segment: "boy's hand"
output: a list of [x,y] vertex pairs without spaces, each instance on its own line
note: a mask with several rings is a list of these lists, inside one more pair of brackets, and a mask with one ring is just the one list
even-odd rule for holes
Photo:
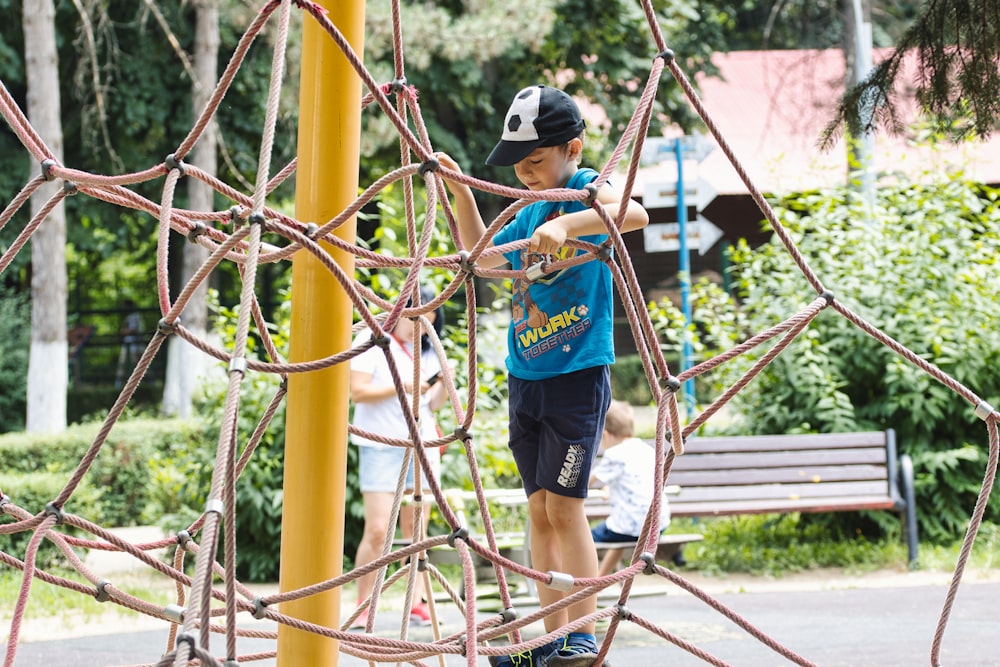
[[[441,166],[453,171],[463,174],[463,171],[456,161],[449,155],[443,152],[436,152],[434,155],[438,160]],[[444,174],[442,174],[442,178],[446,178]]]
[[549,221],[543,224],[536,229],[530,238],[529,243],[529,251],[542,254],[556,254],[564,244],[567,238],[567,233],[557,218]]

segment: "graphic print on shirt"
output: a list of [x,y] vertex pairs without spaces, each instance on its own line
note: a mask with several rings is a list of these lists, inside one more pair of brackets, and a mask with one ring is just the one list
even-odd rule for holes
[[[568,353],[572,351],[574,340],[591,328],[590,310],[583,297],[588,293],[577,284],[576,272],[565,269],[546,275],[534,282],[516,279],[513,288],[512,316],[519,347],[518,353],[527,361],[554,350]],[[548,264],[573,257],[579,250],[563,246],[557,254],[542,254],[530,252],[526,249],[521,251],[521,266],[529,266],[544,261]],[[533,299],[532,290],[545,291],[545,298]],[[547,217],[546,222],[562,214],[557,211]],[[540,300],[549,310],[544,310],[538,305]]]

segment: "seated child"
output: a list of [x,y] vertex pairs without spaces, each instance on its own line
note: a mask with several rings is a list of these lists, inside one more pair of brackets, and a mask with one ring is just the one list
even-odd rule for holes
[[[655,449],[644,441],[634,436],[633,408],[626,402],[613,399],[607,413],[601,446],[602,455],[591,472],[590,488],[606,486],[611,507],[608,518],[592,529],[594,542],[636,542],[655,494]],[[622,549],[613,549],[608,551],[600,566],[599,576],[610,574],[622,557]],[[669,525],[669,508],[665,494],[661,491],[661,503],[658,533]]]

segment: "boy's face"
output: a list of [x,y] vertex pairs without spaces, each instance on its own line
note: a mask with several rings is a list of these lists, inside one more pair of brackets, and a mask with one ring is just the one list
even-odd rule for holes
[[537,148],[525,158],[514,165],[515,174],[521,183],[529,189],[534,191],[562,187],[569,179],[577,169],[577,162],[582,145],[579,139],[573,139],[565,145]]

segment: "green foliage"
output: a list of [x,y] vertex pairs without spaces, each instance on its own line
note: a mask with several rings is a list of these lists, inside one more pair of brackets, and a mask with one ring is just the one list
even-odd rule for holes
[[[517,91],[533,83],[557,83],[571,94],[578,94],[602,106],[609,118],[606,126],[590,128],[586,159],[595,164],[610,154],[609,138],[616,140],[632,115],[657,50],[640,5],[630,0],[612,0],[597,4],[580,0],[537,0],[532,2],[496,3],[401,3],[402,22],[405,27],[407,80],[419,90],[423,117],[435,146],[449,153],[473,175],[499,182],[514,183],[512,170],[485,167],[483,161],[497,140],[504,111]],[[719,22],[725,18],[715,9],[697,10],[699,2],[655,2],[656,17],[666,39],[688,71],[713,71],[708,57],[720,44]],[[366,57],[378,81],[393,80],[389,5],[370,5],[367,16]],[[378,174],[399,162],[398,139],[381,113],[366,114],[365,173]],[[652,134],[656,135],[669,120],[692,126],[693,117],[676,84],[668,79],[662,84],[666,92],[655,99]],[[497,200],[486,196],[483,204],[490,208]]]
[[[702,278],[692,286],[690,293],[691,315],[692,321],[686,332],[690,340],[692,353],[692,364],[696,365],[732,347],[740,341],[741,333],[746,330],[746,321],[740,310],[736,308],[732,297],[706,278]],[[660,348],[672,373],[676,374],[682,370],[681,363],[684,336],[686,328],[684,314],[668,297],[657,303],[650,302],[647,307],[654,330],[658,336]],[[712,401],[722,387],[714,383],[711,375],[702,375],[695,378],[695,398],[698,403],[704,404]],[[616,367],[625,362],[622,369],[613,368],[613,389],[615,373],[622,373],[625,377],[619,380],[618,386],[628,385],[626,378],[636,373],[640,376],[643,391],[648,390],[648,384],[641,366],[635,371],[628,370],[634,362],[627,360],[616,360]],[[632,404],[640,405],[648,400]]]
[[[55,499],[65,486],[68,476],[61,472],[19,472],[0,464],[0,493],[9,496],[11,503],[34,515],[42,513],[48,503]],[[95,485],[87,479],[77,488],[65,511],[81,515],[88,520],[96,521],[101,517],[104,503],[109,497],[103,496],[99,486]],[[29,530],[13,534],[0,534],[0,550],[23,560],[34,531]],[[69,562],[63,553],[48,540],[44,540],[39,547],[36,564],[45,569]],[[67,526],[54,527],[55,532],[80,536],[80,532]],[[14,523],[14,518],[4,513],[0,513],[0,523]]]
[[672,530],[693,530],[704,534],[705,540],[685,546],[684,553],[690,565],[707,574],[735,573],[775,576],[824,567],[840,567],[855,570],[871,570],[905,561],[905,548],[898,539],[898,533],[888,535],[876,541],[834,525],[805,521],[807,515],[793,514],[780,515],[766,514],[707,519],[684,527],[685,520],[674,520]]
[[19,431],[25,427],[26,411],[27,375],[30,345],[30,328],[24,325],[30,321],[30,306],[25,295],[12,293],[0,287],[0,377],[4,378],[0,391],[0,414],[4,415],[4,419],[0,422],[0,432]]
[[[778,202],[776,213],[821,281],[847,307],[909,349],[992,403],[1000,392],[1000,331],[993,325],[1000,279],[996,264],[1000,245],[998,191],[954,177],[938,185],[882,185],[871,224],[864,223],[865,209],[855,196],[845,190],[811,193]],[[825,432],[896,429],[900,450],[913,455],[919,480],[917,505],[922,537],[934,540],[950,539],[964,531],[986,463],[986,434],[967,402],[830,309],[822,314],[736,399],[751,433]],[[731,255],[748,337],[793,316],[817,296],[778,240],[755,250],[742,243]],[[757,351],[721,368],[716,378],[727,386],[764,353]],[[1000,506],[992,502],[986,518],[996,520]]]
[[[283,402],[238,480],[236,487],[236,564],[238,576],[249,581],[275,581],[279,570],[282,508],[285,410]],[[204,509],[211,487],[223,414],[227,383],[221,380],[206,385],[196,408],[203,418],[199,440],[180,443],[156,456],[151,463],[153,515],[162,527],[171,532],[186,528],[194,522]],[[241,387],[236,441],[238,458],[278,388],[279,378],[266,374],[248,374]]]
[[617,356],[614,364],[611,368],[611,382],[612,394],[616,399],[625,401],[632,405],[648,405],[652,400],[652,395],[639,355]]
[[[105,526],[126,526],[144,523],[148,519],[147,512],[150,499],[150,461],[160,452],[198,439],[198,430],[192,422],[181,420],[142,420],[120,421],[109,434],[85,479],[87,483],[102,490],[102,501],[95,506],[87,505],[86,496],[73,495],[64,509]],[[11,433],[0,437],[0,470],[13,473],[60,474],[65,484],[94,441],[101,424],[73,425],[59,434]]]

